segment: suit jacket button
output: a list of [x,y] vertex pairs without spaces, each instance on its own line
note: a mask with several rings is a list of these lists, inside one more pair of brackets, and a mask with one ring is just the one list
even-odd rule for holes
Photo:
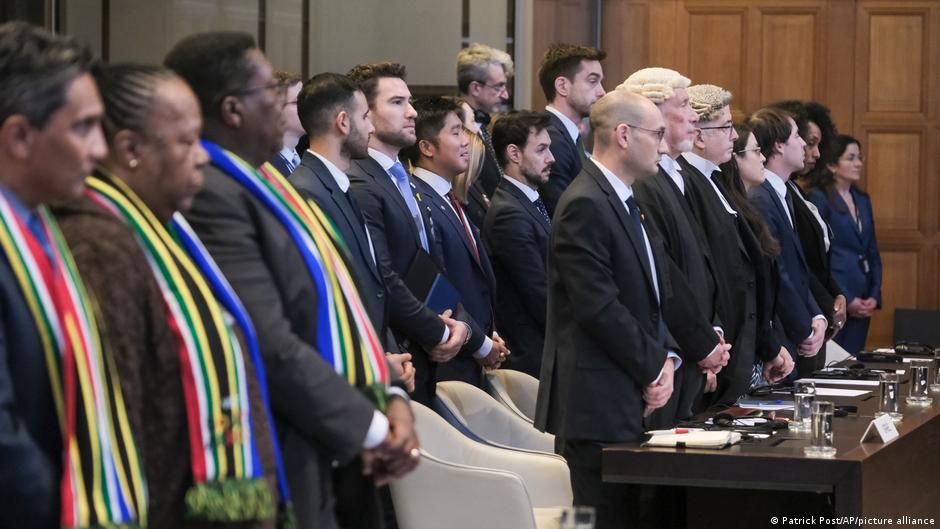
[[748,319],[755,319],[756,316],[755,313],[749,313],[748,315]]

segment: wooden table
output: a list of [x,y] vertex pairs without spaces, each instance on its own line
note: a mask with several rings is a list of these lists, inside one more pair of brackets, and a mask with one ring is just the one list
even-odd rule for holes
[[[737,526],[728,522],[732,516],[741,521],[740,527],[771,527],[771,517],[818,516],[892,517],[896,526],[902,516],[931,518],[940,526],[940,393],[930,393],[936,401],[930,407],[913,407],[906,404],[909,374],[905,373],[901,389],[903,421],[897,426],[901,436],[888,444],[872,439],[860,444],[861,437],[878,408],[878,386],[825,386],[872,390],[868,395],[857,397],[818,397],[841,405],[858,405],[858,414],[834,418],[834,445],[838,451],[833,459],[815,459],[804,457],[803,448],[809,444],[809,435],[782,430],[769,439],[750,441],[722,450],[643,448],[637,443],[610,446],[603,451],[603,480],[610,482],[679,486],[688,488],[688,527],[709,527],[709,511],[715,511],[714,520],[723,527]],[[872,367],[900,369],[899,364],[879,364]],[[887,525],[876,521],[862,526],[877,527]],[[825,524],[805,524],[817,527]]]

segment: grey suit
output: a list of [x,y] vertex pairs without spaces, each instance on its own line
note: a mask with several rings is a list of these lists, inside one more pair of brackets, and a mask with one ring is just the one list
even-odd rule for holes
[[315,308],[317,304],[317,293],[300,253],[284,226],[269,210],[241,185],[214,165],[204,168],[205,186],[195,199],[187,218],[241,299],[255,324],[266,369],[272,407],[276,422],[288,481],[292,492],[299,527],[306,529],[333,528],[337,526],[333,511],[331,462],[348,463],[359,454],[375,411],[374,405],[333,371],[314,348],[316,341]]

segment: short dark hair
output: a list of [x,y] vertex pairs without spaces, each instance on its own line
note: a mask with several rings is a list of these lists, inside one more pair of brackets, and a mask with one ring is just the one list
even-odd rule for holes
[[554,84],[556,79],[561,76],[573,81],[574,77],[581,69],[581,60],[598,61],[604,60],[607,55],[605,51],[592,47],[561,43],[557,43],[550,46],[543,57],[538,73],[539,82],[547,100],[551,102],[556,96]]
[[839,134],[832,138],[829,148],[816,165],[822,170],[813,172],[808,182],[811,189],[820,189],[825,193],[830,204],[840,210],[844,211],[845,206],[841,202],[836,200],[837,192],[835,188],[835,177],[828,165],[837,165],[840,159],[847,149],[849,145],[856,144],[861,150],[861,142],[854,137],[844,134]]
[[787,118],[792,118],[791,114],[779,108],[766,107],[758,110],[749,117],[746,122],[751,129],[765,158],[769,160],[773,152],[774,144],[779,143],[786,143],[792,131]]
[[276,70],[273,72],[273,76],[278,85],[278,86],[286,90],[298,83],[302,82],[301,74],[293,71],[283,70]]
[[807,110],[805,105],[802,101],[796,100],[786,100],[772,103],[767,106],[774,108],[778,108],[783,110],[789,114],[794,120],[797,126],[797,131],[801,138],[805,140],[808,133],[808,125],[809,121]]
[[349,110],[355,93],[360,90],[358,84],[345,75],[327,72],[318,74],[305,82],[298,95],[297,106],[301,124],[309,137],[314,137],[327,131],[335,115],[341,110]]
[[64,105],[68,88],[77,77],[90,71],[94,63],[90,50],[72,37],[55,35],[35,26],[22,22],[11,22],[0,25],[0,125],[13,115],[23,115],[34,127],[43,128],[54,112]]
[[97,65],[92,71],[101,95],[105,111],[102,126],[109,143],[119,130],[131,130],[137,132],[143,132],[146,126],[146,118],[152,107],[159,83],[171,79],[178,79],[177,75],[170,70],[160,66],[131,63],[115,63],[117,64]]
[[355,65],[346,75],[358,84],[365,96],[370,107],[374,105],[375,99],[377,95],[379,79],[384,78],[398,78],[404,80],[406,79],[406,67],[400,63],[388,62]]
[[179,74],[191,87],[199,100],[204,119],[218,119],[221,114],[220,104],[225,97],[237,92],[245,87],[254,73],[254,66],[247,58],[248,51],[258,48],[254,39],[249,33],[230,31],[211,31],[192,35],[183,39],[172,48],[164,60],[164,65]]
[[515,145],[521,149],[525,147],[530,133],[537,134],[550,126],[551,120],[550,115],[546,112],[524,111],[510,111],[503,114],[496,120],[492,127],[491,138],[492,145],[498,162],[504,169],[508,163],[508,159],[506,155],[506,148],[510,145]]
[[444,126],[447,116],[451,113],[455,113],[460,120],[464,121],[463,112],[458,99],[452,97],[432,96],[423,96],[415,99],[412,104],[417,112],[415,127],[417,141],[411,146],[406,148],[402,151],[414,165],[420,159],[420,151],[417,144],[422,140],[426,140],[437,146],[437,138]]

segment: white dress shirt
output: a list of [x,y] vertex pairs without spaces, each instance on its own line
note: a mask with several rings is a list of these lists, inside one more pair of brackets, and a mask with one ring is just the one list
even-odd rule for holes
[[519,181],[514,178],[507,176],[502,177],[516,187],[522,191],[529,200],[534,203],[539,197],[538,192],[527,185]]
[[580,135],[580,131],[578,125],[568,117],[550,105],[546,105],[545,110],[557,116],[562,122],[566,130],[571,138],[572,142],[577,143],[577,139]]
[[[737,217],[737,212],[733,208],[715,184],[711,178],[712,173],[721,169],[712,162],[692,152],[687,152],[682,154],[685,159],[703,175],[705,179],[710,185],[728,213]],[[694,176],[689,177],[694,179]]]

